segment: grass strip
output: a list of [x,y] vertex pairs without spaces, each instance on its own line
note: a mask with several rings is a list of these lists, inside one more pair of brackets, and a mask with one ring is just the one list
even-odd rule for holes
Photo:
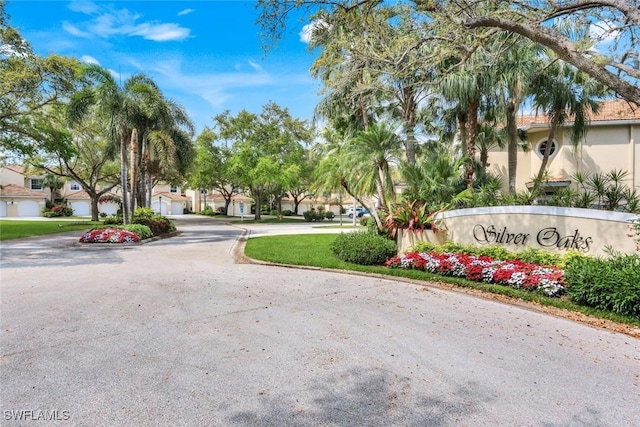
[[576,304],[566,297],[560,298],[552,298],[529,291],[500,285],[476,282],[454,277],[443,276],[418,270],[393,269],[381,266],[365,266],[345,262],[335,257],[330,247],[337,234],[311,234],[309,235],[293,235],[265,236],[249,239],[245,246],[245,255],[253,259],[283,264],[306,266],[378,274],[394,277],[399,277],[428,282],[442,283],[510,297],[544,306],[576,312],[589,316],[637,327],[640,327],[640,319]]
[[58,233],[72,231],[85,231],[101,224],[100,222],[84,221],[73,221],[49,219],[51,220],[27,220],[0,220],[0,241],[28,237]]

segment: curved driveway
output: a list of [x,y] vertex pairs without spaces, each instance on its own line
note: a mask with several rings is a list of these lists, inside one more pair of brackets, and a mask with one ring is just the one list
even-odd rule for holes
[[[74,245],[79,233],[51,239],[31,239],[2,243],[1,279],[0,425],[158,426],[640,426],[640,340],[512,306],[457,293],[389,280],[328,272],[234,263],[232,252],[242,230],[217,222],[181,219],[182,235],[137,246],[103,248]],[[48,416],[60,421],[36,420]]]

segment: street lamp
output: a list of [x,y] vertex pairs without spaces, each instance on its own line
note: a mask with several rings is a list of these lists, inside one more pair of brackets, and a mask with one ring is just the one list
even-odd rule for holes
[[159,196],[159,214],[162,215],[162,198],[163,197]]

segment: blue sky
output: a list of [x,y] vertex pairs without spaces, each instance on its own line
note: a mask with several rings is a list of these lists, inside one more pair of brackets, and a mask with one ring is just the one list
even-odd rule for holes
[[226,110],[234,114],[243,109],[257,114],[267,102],[272,101],[290,110],[292,116],[302,119],[310,119],[317,100],[318,83],[310,77],[308,70],[314,58],[304,41],[304,22],[291,21],[284,37],[269,54],[262,51],[258,27],[255,23],[258,13],[251,1],[183,0],[141,1],[54,1],[8,0],[4,3],[12,24],[41,56],[54,53],[101,65],[123,81],[134,73],[144,73],[156,81],[165,95],[184,106],[196,125],[198,133],[205,125],[213,125],[211,117]]

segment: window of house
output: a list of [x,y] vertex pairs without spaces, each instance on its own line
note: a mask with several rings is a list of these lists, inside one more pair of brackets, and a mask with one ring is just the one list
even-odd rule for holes
[[30,182],[30,186],[31,190],[42,190],[43,188],[42,183],[42,179],[31,179]]
[[170,192],[173,193],[178,193],[178,189],[177,186],[171,186],[170,188]]
[[81,187],[77,182],[72,182],[70,185],[70,190],[73,191],[78,191],[82,188]]
[[[548,140],[541,140],[537,145],[535,150],[537,155],[542,158],[546,149],[548,144]],[[551,147],[549,157],[550,158],[554,157],[557,153],[559,148],[558,144],[555,140],[551,142]]]

